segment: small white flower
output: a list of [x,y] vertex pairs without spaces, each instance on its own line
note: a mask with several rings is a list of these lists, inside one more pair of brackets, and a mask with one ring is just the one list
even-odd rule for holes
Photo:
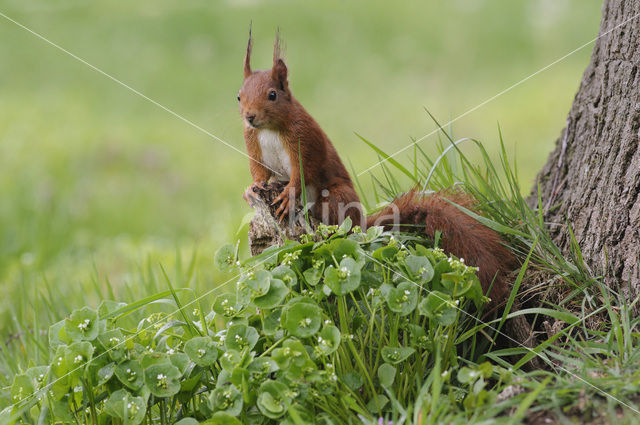
[[83,331],[87,330],[90,323],[90,321],[89,319],[85,319],[85,320],[77,325],[78,328]]

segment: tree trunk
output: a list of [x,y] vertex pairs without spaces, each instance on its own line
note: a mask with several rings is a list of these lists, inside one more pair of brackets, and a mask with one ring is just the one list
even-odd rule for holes
[[[554,240],[567,253],[570,247],[570,237],[566,223],[570,223],[587,265],[595,275],[604,275],[606,284],[613,288],[632,288],[632,295],[640,294],[640,77],[640,0],[605,0],[599,37],[595,44],[590,63],[584,74],[567,120],[567,124],[546,164],[538,175],[546,220],[551,223],[551,230]],[[537,187],[533,187],[533,196],[537,196]]]

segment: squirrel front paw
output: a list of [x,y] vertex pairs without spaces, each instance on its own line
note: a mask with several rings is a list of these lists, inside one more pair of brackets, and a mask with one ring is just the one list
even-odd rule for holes
[[259,198],[257,194],[258,190],[265,190],[266,186],[266,182],[253,182],[245,191],[243,194],[243,198],[249,205],[253,207],[253,206],[258,199]]
[[278,209],[276,210],[275,214],[279,221],[283,221],[289,214],[293,215],[295,211],[295,196],[291,197],[290,191],[285,189],[272,203],[272,205],[280,204]]

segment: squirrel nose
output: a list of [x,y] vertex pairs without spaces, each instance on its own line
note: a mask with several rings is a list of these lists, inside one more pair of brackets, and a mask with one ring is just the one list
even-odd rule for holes
[[256,116],[255,114],[251,115],[247,115],[246,118],[249,123],[252,124]]

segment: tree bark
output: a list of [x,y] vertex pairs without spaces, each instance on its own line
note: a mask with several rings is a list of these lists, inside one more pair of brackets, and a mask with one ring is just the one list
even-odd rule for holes
[[[551,231],[555,242],[567,253],[570,248],[570,236],[566,223],[570,224],[585,260],[594,275],[603,275],[608,286],[612,288],[631,288],[632,296],[640,294],[640,84],[640,17],[640,0],[605,0],[599,38],[595,43],[590,63],[584,74],[567,119],[567,124],[546,164],[538,175],[546,220],[551,223]],[[533,186],[533,197],[537,196],[537,186]]]

